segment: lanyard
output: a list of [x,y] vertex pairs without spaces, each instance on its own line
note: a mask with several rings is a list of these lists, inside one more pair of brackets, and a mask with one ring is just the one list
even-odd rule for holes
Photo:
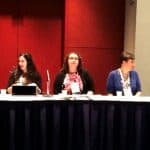
[[124,95],[127,96],[132,96],[131,88],[130,83],[130,79],[129,75],[126,81],[125,81],[123,77],[123,75],[121,71],[121,69],[118,69],[121,77],[121,81],[123,89]]
[[119,73],[121,77],[121,82],[124,89],[128,89],[130,86],[130,77],[128,76],[127,80],[124,80],[123,75],[120,68],[119,70],[118,68],[119,72]]

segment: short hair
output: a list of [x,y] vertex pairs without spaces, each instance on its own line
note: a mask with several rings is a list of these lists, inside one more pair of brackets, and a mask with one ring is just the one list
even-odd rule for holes
[[135,57],[134,53],[127,51],[123,51],[121,54],[120,59],[120,63],[122,63],[124,61],[128,61],[130,59],[134,60],[135,58]]

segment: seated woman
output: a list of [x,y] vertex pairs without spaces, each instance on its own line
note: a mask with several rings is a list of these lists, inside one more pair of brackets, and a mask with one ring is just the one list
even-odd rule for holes
[[31,54],[27,53],[21,53],[19,56],[18,60],[18,64],[16,68],[14,69],[9,78],[7,88],[7,92],[10,94],[12,94],[12,86],[15,85],[35,85],[37,90],[38,95],[40,92],[41,94],[41,77],[36,68],[33,62]]
[[134,69],[135,65],[135,59],[134,54],[130,53],[131,52],[124,51],[121,55],[120,60],[121,64],[120,68],[117,69],[110,72],[107,79],[107,91],[108,95],[117,95],[117,92],[121,91],[122,93],[122,95],[128,96],[135,95],[133,96],[137,96],[141,95],[141,85],[139,77],[137,73]]
[[70,94],[76,93],[85,94],[89,91],[94,91],[94,86],[93,81],[89,74],[82,66],[82,62],[80,57],[77,53],[73,52],[70,52],[66,57],[64,61],[63,67],[59,73],[57,75],[54,82],[54,94],[62,93],[60,92],[64,89],[67,90],[67,93]]

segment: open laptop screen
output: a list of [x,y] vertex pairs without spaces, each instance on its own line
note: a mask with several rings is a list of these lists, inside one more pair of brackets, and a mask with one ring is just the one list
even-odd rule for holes
[[36,95],[36,86],[12,86],[12,95]]

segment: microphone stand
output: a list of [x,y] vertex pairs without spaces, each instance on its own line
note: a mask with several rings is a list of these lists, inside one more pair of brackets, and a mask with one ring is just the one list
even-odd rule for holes
[[46,85],[47,87],[46,92],[47,96],[50,96],[50,77],[48,69],[47,72],[47,80]]
[[48,80],[47,83],[47,91],[46,92],[47,96],[50,96],[50,80]]

